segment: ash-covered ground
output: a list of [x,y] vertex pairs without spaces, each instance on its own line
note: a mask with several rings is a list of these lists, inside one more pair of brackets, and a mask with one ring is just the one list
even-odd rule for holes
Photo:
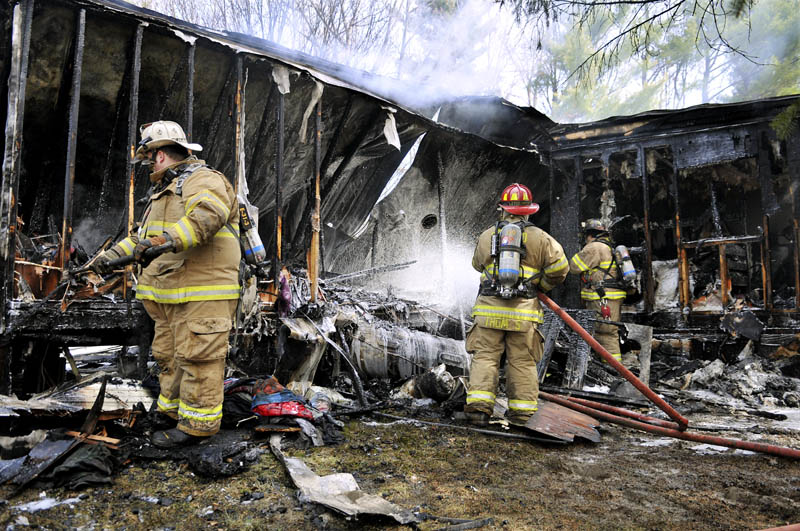
[[[800,461],[659,437],[608,424],[601,425],[602,440],[598,444],[580,441],[566,445],[550,445],[486,435],[458,429],[391,420],[378,415],[346,420],[343,443],[316,448],[285,450],[288,455],[302,459],[317,475],[351,472],[363,490],[420,513],[419,529],[445,529],[459,519],[479,520],[484,529],[759,529],[800,522]],[[280,462],[270,453],[267,439],[251,432],[240,436],[256,453],[253,464],[232,476],[213,479],[196,474],[191,463],[177,457],[156,459],[137,458],[122,464],[111,484],[75,491],[36,485],[11,498],[12,487],[3,486],[2,522],[3,528],[89,529],[402,529],[393,519],[377,517],[348,518],[318,505],[299,502],[294,485]],[[705,405],[689,415],[693,429],[716,435],[800,447],[800,419],[797,414],[785,420],[771,420],[734,411],[719,405]],[[393,414],[431,421],[443,421],[436,406],[386,410]]]

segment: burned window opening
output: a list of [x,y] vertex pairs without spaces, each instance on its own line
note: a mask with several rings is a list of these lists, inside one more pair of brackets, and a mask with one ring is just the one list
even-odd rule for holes
[[421,224],[424,229],[430,229],[436,226],[438,222],[438,220],[435,214],[429,214],[422,218]]

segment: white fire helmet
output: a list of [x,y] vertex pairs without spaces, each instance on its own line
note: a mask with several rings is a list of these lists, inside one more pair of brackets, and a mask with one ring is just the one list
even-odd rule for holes
[[189,143],[182,128],[178,123],[171,121],[157,121],[150,123],[144,124],[140,126],[140,130],[141,140],[134,156],[134,162],[140,162],[146,159],[146,153],[164,145],[173,144],[177,144],[191,151],[202,151],[202,145],[195,143]]

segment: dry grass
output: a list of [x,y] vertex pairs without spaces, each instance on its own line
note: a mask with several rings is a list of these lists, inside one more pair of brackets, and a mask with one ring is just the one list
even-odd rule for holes
[[[436,427],[421,427],[405,424],[377,426],[351,420],[345,428],[346,442],[338,446],[286,452],[302,459],[319,475],[340,472],[352,473],[363,490],[380,495],[401,506],[452,518],[493,518],[493,525],[484,529],[693,529],[697,528],[754,529],[800,522],[800,463],[758,455],[699,455],[680,442],[657,448],[635,445],[644,436],[616,427],[604,431],[604,439],[600,444],[578,443],[567,446],[547,446]],[[137,462],[123,469],[110,486],[84,491],[85,499],[73,507],[61,506],[40,512],[20,514],[10,507],[37,498],[40,492],[32,488],[0,508],[4,528],[22,515],[32,524],[49,529],[79,528],[124,529],[403,529],[391,521],[366,517],[354,521],[316,506],[301,506],[295,496],[295,489],[281,465],[268,451],[247,471],[236,476],[212,481],[194,476],[184,462]],[[79,494],[53,488],[46,495],[62,499]],[[427,521],[419,525],[422,530],[443,528],[443,522]],[[9,495],[7,486],[0,495]]]

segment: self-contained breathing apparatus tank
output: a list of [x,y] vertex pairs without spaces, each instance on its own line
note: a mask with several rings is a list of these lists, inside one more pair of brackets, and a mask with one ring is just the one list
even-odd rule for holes
[[497,236],[499,239],[499,244],[496,250],[498,254],[497,272],[499,284],[499,295],[505,299],[509,299],[517,295],[517,288],[520,278],[520,265],[522,253],[522,245],[523,233],[522,229],[519,225],[512,223],[504,225]]
[[266,251],[260,238],[257,228],[252,220],[257,218],[259,210],[247,202],[243,202],[241,194],[239,200],[240,228],[241,233],[240,238],[243,250],[243,257],[248,264],[255,265],[261,264],[266,258]]
[[636,289],[636,271],[631,259],[629,251],[625,245],[618,245],[614,250],[616,262],[621,274],[620,282],[628,289]]

